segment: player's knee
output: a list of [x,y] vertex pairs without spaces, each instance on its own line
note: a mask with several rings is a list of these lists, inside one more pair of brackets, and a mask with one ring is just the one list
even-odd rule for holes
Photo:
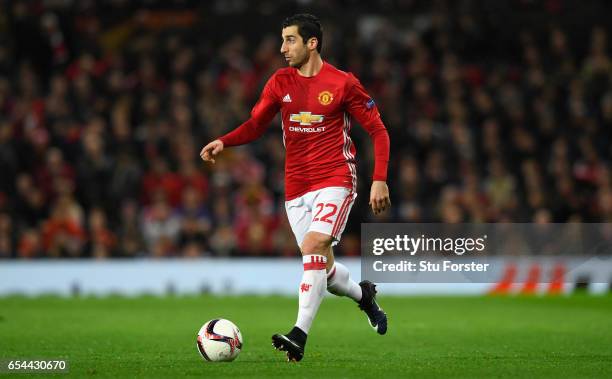
[[301,250],[303,255],[318,254],[326,254],[330,247],[333,240],[331,236],[320,233],[308,233],[305,237],[302,243]]

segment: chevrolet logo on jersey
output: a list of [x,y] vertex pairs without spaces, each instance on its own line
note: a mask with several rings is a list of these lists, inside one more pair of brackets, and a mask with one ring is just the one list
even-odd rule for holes
[[310,113],[312,112],[301,112],[298,114],[291,114],[290,117],[290,121],[295,122],[299,122],[300,125],[311,125],[314,123],[319,123],[323,121],[324,117],[323,115],[314,115]]

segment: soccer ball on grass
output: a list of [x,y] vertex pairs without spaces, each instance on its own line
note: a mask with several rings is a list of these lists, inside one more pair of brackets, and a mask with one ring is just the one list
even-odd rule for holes
[[242,349],[243,341],[241,333],[237,326],[229,320],[223,319],[214,319],[205,323],[198,332],[196,345],[201,356],[207,361],[219,362],[222,361],[232,361],[238,356]]

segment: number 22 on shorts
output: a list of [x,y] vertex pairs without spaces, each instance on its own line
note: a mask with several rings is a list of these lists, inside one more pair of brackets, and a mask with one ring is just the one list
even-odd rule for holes
[[[319,203],[314,206],[318,209],[312,221],[314,222],[319,221],[328,223],[333,224],[333,223],[329,218],[335,215],[337,211],[337,205],[336,205],[332,203]],[[323,209],[326,209],[327,213],[326,213],[322,216],[319,219],[319,215],[322,213]]]

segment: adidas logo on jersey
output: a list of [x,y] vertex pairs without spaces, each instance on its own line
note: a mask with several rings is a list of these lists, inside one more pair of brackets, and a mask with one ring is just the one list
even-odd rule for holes
[[291,98],[289,94],[286,94],[283,99],[282,101],[286,103],[288,103],[292,102]]

